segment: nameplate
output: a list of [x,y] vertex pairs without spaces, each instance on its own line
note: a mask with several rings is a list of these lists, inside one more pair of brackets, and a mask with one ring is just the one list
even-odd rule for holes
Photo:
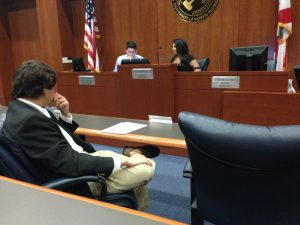
[[72,58],[68,57],[62,57],[62,63],[64,64],[68,63],[72,63]]
[[149,123],[161,123],[168,124],[172,124],[172,119],[171,117],[161,116],[153,115],[149,115]]
[[211,87],[212,88],[239,88],[240,86],[240,77],[238,76],[212,76]]
[[132,79],[154,79],[153,73],[153,69],[151,68],[133,68],[132,71]]
[[79,85],[94,85],[96,84],[95,80],[95,76],[91,75],[79,75],[78,77],[79,81]]

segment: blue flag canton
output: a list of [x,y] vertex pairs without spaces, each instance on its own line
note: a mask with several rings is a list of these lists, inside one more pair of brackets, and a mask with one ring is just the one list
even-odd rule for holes
[[88,25],[91,29],[91,21],[94,17],[94,1],[92,0],[86,0],[86,6],[87,22]]

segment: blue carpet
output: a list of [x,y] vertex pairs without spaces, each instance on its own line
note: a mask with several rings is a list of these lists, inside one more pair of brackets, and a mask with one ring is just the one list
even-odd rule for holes
[[[189,180],[182,177],[182,171],[187,159],[188,158],[166,155],[162,154],[155,158],[156,164],[156,171],[152,181],[148,184],[149,196],[149,208],[145,212],[149,213],[174,220],[190,224],[190,185]],[[114,147],[95,144],[93,144],[94,148],[98,150],[111,150],[119,153],[123,152],[121,148]]]

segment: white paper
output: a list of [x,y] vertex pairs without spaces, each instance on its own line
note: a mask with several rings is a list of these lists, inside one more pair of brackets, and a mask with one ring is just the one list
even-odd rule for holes
[[117,124],[102,130],[102,132],[108,133],[121,134],[126,134],[131,132],[142,128],[148,126],[144,124],[135,123],[131,122],[122,122]]

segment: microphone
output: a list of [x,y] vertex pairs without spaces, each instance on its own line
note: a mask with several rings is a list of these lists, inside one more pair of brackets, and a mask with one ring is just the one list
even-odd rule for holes
[[160,50],[162,49],[161,45],[157,51],[157,63],[160,64]]
[[104,60],[105,57],[103,55],[102,60],[100,63],[99,68],[100,66],[100,70],[101,72],[103,70],[103,66]]
[[217,60],[218,66],[218,70],[221,71],[221,54],[223,53],[219,53],[218,56]]

